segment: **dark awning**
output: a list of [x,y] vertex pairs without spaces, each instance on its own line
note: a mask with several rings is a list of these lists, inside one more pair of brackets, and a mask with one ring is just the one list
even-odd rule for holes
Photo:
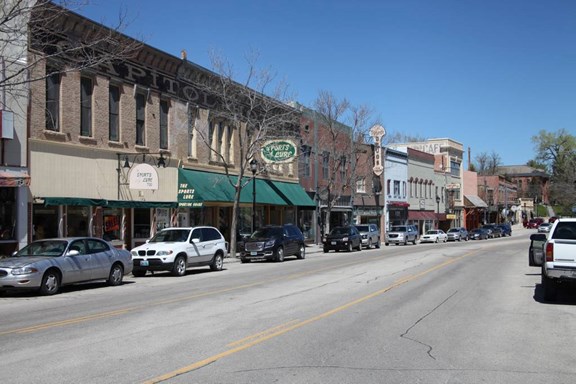
[[0,172],[0,187],[8,187],[29,186],[30,184],[30,178],[29,174],[23,171],[4,170]]
[[433,221],[437,219],[437,217],[436,213],[428,211],[408,211],[408,219],[411,220],[431,220]]
[[97,206],[115,208],[177,208],[177,202],[166,202],[144,201],[124,201],[100,199],[79,198],[63,197],[46,197],[44,200],[44,206],[57,206],[61,205],[68,206]]
[[315,202],[314,202],[300,185],[296,183],[292,183],[275,181],[268,181],[271,185],[273,189],[289,203],[294,206],[309,207],[314,207],[316,206]]
[[465,195],[465,207],[478,208],[487,208],[488,206],[481,198],[475,195]]
[[[205,202],[234,202],[235,190],[230,181],[234,184],[237,180],[237,176],[228,176],[224,174],[184,169],[178,169],[178,202],[180,207],[202,207]],[[256,179],[256,202],[260,204],[283,205],[287,205],[286,201],[279,195],[275,191],[266,180],[260,179]],[[253,201],[252,190],[252,180],[242,190],[240,196],[240,203],[250,203]]]

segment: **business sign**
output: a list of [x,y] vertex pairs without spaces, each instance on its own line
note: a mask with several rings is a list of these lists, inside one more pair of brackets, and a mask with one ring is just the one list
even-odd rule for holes
[[143,163],[135,165],[130,171],[129,178],[129,188],[139,190],[158,190],[158,176],[157,172],[155,168],[148,164]]
[[381,151],[381,143],[382,137],[386,136],[386,132],[383,126],[379,125],[374,125],[370,130],[370,135],[374,140],[375,149],[374,158],[374,162],[373,171],[375,175],[379,176],[383,173],[384,169],[382,164]]
[[454,183],[450,184],[446,184],[445,188],[448,190],[454,190],[458,189],[459,191],[460,187],[460,184],[458,183]]
[[292,141],[286,140],[273,140],[265,142],[261,149],[261,157],[265,163],[287,163],[293,161],[297,154],[297,150],[296,146]]

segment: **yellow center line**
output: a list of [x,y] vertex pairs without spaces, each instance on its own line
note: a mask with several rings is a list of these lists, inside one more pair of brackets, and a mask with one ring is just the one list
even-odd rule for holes
[[433,267],[419,273],[405,277],[396,281],[389,286],[377,291],[320,314],[303,321],[293,323],[293,321],[243,339],[239,341],[228,344],[230,346],[240,344],[244,341],[253,340],[234,348],[225,351],[202,360],[148,380],[143,383],[148,384],[155,384],[195,370],[221,359],[252,347],[274,338],[328,317],[379,296],[395,288],[440,269],[478,252],[479,251],[472,251],[464,255],[451,259],[449,259]]

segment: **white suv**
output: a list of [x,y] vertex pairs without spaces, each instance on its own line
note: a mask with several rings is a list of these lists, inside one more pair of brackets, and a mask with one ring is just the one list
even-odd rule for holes
[[209,266],[211,270],[218,271],[223,268],[223,259],[227,252],[227,244],[222,234],[215,227],[203,226],[199,227],[166,228],[160,231],[144,244],[131,250],[133,262],[133,269],[132,274],[137,277],[143,277],[147,271],[170,271],[173,276],[184,276],[188,267]]

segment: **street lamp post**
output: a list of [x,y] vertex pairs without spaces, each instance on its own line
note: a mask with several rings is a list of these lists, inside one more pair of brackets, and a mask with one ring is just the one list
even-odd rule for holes
[[255,229],[256,215],[256,182],[255,175],[257,170],[258,164],[257,160],[253,159],[250,162],[250,169],[252,173],[253,177],[253,190],[252,211],[252,219],[251,232],[253,233]]

